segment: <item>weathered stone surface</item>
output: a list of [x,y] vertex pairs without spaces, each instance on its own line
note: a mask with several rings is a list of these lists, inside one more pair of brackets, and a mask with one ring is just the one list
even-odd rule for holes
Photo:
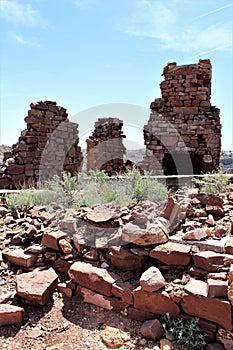
[[121,347],[126,342],[130,340],[130,334],[120,329],[113,327],[107,326],[101,331],[100,336],[102,340],[107,346],[112,347]]
[[134,306],[136,309],[140,309],[146,311],[159,315],[165,315],[168,311],[171,315],[171,316],[175,317],[179,314],[180,310],[178,306],[172,301],[166,293],[152,292],[154,293],[147,292],[142,290],[141,287],[139,287],[133,291],[134,299]]
[[199,200],[201,204],[206,205],[214,206],[218,206],[222,207],[223,205],[223,199],[217,195],[213,194],[212,194],[199,193],[194,196]]
[[123,246],[121,247],[116,247],[110,248],[110,250],[109,257],[113,266],[121,270],[126,271],[130,270],[131,271],[137,270],[141,270],[146,261],[146,257],[144,256],[139,256],[132,253],[130,251],[127,247]]
[[159,269],[153,266],[151,267],[143,273],[139,281],[140,283],[140,285],[143,291],[154,292],[164,287],[165,285],[165,280]]
[[215,272],[220,270],[222,266],[229,266],[232,261],[233,263],[233,258],[231,255],[223,254],[216,253],[212,251],[204,251],[193,255],[194,264],[198,267],[207,270],[205,271]]
[[177,217],[181,210],[180,206],[173,197],[169,197],[167,200],[167,203],[163,214],[161,215],[169,221],[171,225]]
[[208,297],[213,297],[211,298],[220,297],[227,297],[227,293],[228,285],[227,281],[223,281],[209,278],[207,281],[207,285]]
[[229,283],[230,285],[233,281],[233,264],[230,265],[229,276]]
[[24,267],[29,267],[34,265],[37,259],[37,255],[26,252],[21,248],[16,248],[14,249],[5,249],[3,252],[3,256],[14,265],[18,265]]
[[148,311],[144,311],[140,309],[136,309],[132,307],[129,307],[128,310],[128,317],[137,321],[143,322],[150,319],[154,319],[156,316],[157,315]]
[[140,246],[144,246],[153,245],[166,242],[168,241],[168,237],[166,231],[166,230],[163,225],[162,225],[157,222],[158,223],[148,224],[146,228],[141,228],[140,226],[130,223],[127,224],[123,227],[122,232],[122,240],[128,243],[131,242],[135,244]]
[[161,261],[166,264],[169,265],[188,265],[191,259],[191,249],[189,246],[177,243],[169,242],[163,245],[160,245],[151,250],[150,255],[151,258]]
[[217,340],[223,344],[225,350],[233,350],[233,331],[231,331],[219,328],[218,331],[217,336]]
[[58,283],[58,277],[53,268],[49,268],[48,270],[36,271],[21,274],[16,276],[16,290],[18,295],[27,303],[34,305],[45,305],[51,296],[53,292],[56,288]]
[[190,294],[194,295],[198,295],[207,297],[208,293],[207,288],[207,283],[203,281],[199,280],[191,279],[186,285],[185,287],[185,291]]
[[231,306],[229,302],[225,300],[216,298],[209,298],[204,296],[198,295],[190,295],[192,294],[184,296],[181,304],[184,312],[190,315],[199,317],[213,322],[229,330],[233,329],[232,328],[232,323]]
[[173,345],[169,340],[165,339],[161,339],[160,342],[160,350],[172,350],[174,349]]
[[77,290],[77,294],[81,296],[84,302],[98,306],[110,311],[111,310],[123,310],[129,305],[123,301],[113,297],[109,297],[105,295],[100,294],[93,291],[84,287],[79,286]]
[[108,203],[110,204],[99,204],[94,207],[94,208],[87,213],[87,219],[93,222],[98,223],[103,222],[107,222],[116,217],[116,215],[119,209],[112,203]]
[[223,346],[221,344],[217,343],[209,343],[207,346],[206,350],[225,350]]
[[117,280],[116,276],[113,277],[106,269],[104,269],[92,266],[90,263],[80,262],[75,262],[70,268],[69,272],[68,272],[71,279],[82,286],[92,289],[94,291],[99,292],[109,297],[112,293],[112,286]]
[[229,254],[232,254],[233,256],[233,236],[229,236],[228,240],[227,241],[224,246],[225,252]]
[[233,282],[232,282],[229,287],[227,294],[228,298],[231,303],[232,307],[233,305]]
[[143,323],[141,327],[141,332],[144,337],[149,338],[155,340],[157,340],[161,338],[164,332],[163,328],[159,320],[157,319],[151,319],[153,320],[148,320]]
[[49,231],[44,233],[41,244],[47,247],[55,250],[59,250],[59,243],[58,245],[59,240],[64,238],[67,236],[65,232],[58,230],[60,231]]
[[123,301],[130,305],[134,304],[133,303],[133,295],[132,297],[133,286],[128,282],[116,281],[112,286],[112,294],[116,297],[120,298]]
[[182,236],[181,235],[182,239],[187,240],[200,240],[206,237],[207,237],[207,235],[205,231],[201,228],[198,228],[185,232]]
[[14,306],[16,305],[4,304],[0,304],[0,326],[11,325],[18,324],[22,322],[23,320],[24,310],[22,307]]
[[65,239],[60,239],[59,242],[58,242],[61,249],[64,254],[69,254],[71,253],[73,249],[71,244]]

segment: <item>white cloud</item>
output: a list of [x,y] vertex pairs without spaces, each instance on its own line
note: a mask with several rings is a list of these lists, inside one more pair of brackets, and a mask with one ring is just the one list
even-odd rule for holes
[[[199,10],[197,2],[192,2],[192,6],[187,0],[137,0],[135,9],[125,29],[126,32],[130,35],[150,38],[154,39],[158,42],[160,48],[183,52],[188,52],[192,50],[196,51],[213,52],[219,50],[228,50],[232,45],[232,20],[228,18],[227,20],[221,17],[221,11],[226,10],[230,5],[223,6],[208,12],[198,17],[193,18],[194,12]],[[198,21],[198,19],[204,16],[208,16],[208,21]]]
[[93,4],[94,0],[74,0],[74,5],[79,8],[87,8],[91,6]]
[[31,38],[27,38],[27,39],[22,36],[23,35],[16,34],[12,34],[12,36],[20,45],[24,45],[25,47],[25,45],[39,48],[40,46],[36,41],[35,39]]
[[37,23],[38,19],[38,14],[37,10],[33,9],[31,5],[29,4],[21,4],[15,0],[0,0],[0,16],[6,20],[13,23],[18,25],[33,26]]

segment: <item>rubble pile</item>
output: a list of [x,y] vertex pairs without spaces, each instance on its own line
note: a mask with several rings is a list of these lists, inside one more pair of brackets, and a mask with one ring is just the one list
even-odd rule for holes
[[[44,207],[29,207],[23,206],[17,210],[11,211],[3,204],[0,208],[0,212],[2,224],[1,237],[2,252],[0,258],[0,270],[2,281],[0,288],[0,314],[1,326],[23,322],[24,309],[27,304],[38,305],[45,305],[56,289],[68,298],[79,294],[85,303],[93,304],[108,310],[117,310],[123,315],[144,322],[141,329],[143,336],[156,340],[162,337],[161,319],[167,312],[173,317],[189,319],[197,315],[201,329],[208,335],[209,342],[219,341],[228,349],[227,345],[233,338],[232,308],[233,304],[233,192],[222,195],[205,194],[192,191],[189,205],[184,208],[184,202],[170,196],[166,202],[154,203],[147,201],[140,204],[133,203],[126,207],[120,208],[114,203],[97,205],[92,208],[82,207],[77,210],[58,209],[49,214]],[[209,242],[220,242],[224,239],[222,250],[208,249]],[[24,306],[12,304],[13,297],[20,299]],[[7,283],[9,271],[14,271],[14,279],[11,273],[11,283]],[[177,241],[173,240],[176,232]],[[107,343],[108,337],[103,335]]]
[[147,125],[144,126],[144,138],[147,151],[142,163],[140,164],[144,169],[153,171],[157,175],[164,173],[167,175],[192,173],[192,169],[187,169],[187,162],[186,157],[190,155],[194,174],[199,174],[203,172],[212,171],[219,169],[221,141],[221,128],[219,114],[220,110],[210,104],[211,89],[211,81],[212,69],[210,60],[206,59],[194,64],[179,66],[175,63],[169,63],[163,70],[164,80],[160,85],[162,97],[156,99],[151,103],[150,107],[152,111]]
[[59,173],[63,170],[69,172],[73,175],[77,174],[80,168],[83,158],[81,149],[78,145],[79,141],[77,128],[78,124],[70,122],[65,108],[57,106],[56,102],[46,101],[29,104],[31,108],[28,112],[28,116],[24,119],[27,124],[27,128],[21,132],[18,142],[12,146],[12,151],[4,153],[4,157],[0,175],[0,188],[20,188],[25,185],[35,185],[38,181],[39,177],[42,179]]
[[121,139],[125,137],[122,130],[123,122],[117,118],[99,118],[95,124],[95,128],[92,134],[87,141],[87,171],[94,170],[105,170],[110,175],[117,172],[122,172],[124,169],[124,160],[123,160],[126,150]]

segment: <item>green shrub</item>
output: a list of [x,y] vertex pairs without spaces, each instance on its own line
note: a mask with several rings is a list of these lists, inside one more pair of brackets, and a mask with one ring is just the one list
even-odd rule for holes
[[171,319],[169,313],[167,313],[164,318],[165,323],[163,325],[164,330],[172,336],[179,344],[184,345],[187,349],[192,350],[202,350],[206,348],[207,344],[206,340],[207,336],[201,331],[198,324],[199,320],[198,318],[193,318],[190,320],[185,321],[179,318],[175,319]]
[[230,184],[230,177],[226,174],[225,174],[220,171],[221,172],[208,174],[201,178],[194,178],[193,181],[198,187],[200,187],[203,192],[210,194],[214,194],[223,193],[228,191],[231,185]]

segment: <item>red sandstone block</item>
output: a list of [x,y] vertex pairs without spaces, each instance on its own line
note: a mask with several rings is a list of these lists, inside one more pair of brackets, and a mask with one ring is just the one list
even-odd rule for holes
[[23,320],[24,309],[20,307],[8,304],[0,304],[0,326],[11,325],[18,324],[22,322]]

